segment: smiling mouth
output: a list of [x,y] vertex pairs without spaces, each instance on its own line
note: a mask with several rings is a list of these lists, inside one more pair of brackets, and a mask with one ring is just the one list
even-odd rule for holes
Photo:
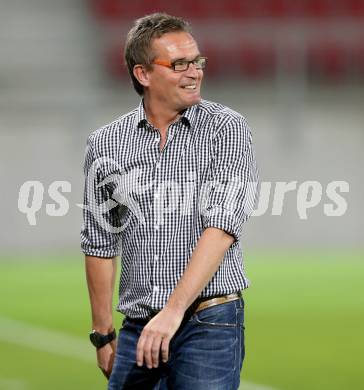
[[184,89],[194,90],[198,87],[197,86],[196,84],[192,85],[188,85],[181,87]]

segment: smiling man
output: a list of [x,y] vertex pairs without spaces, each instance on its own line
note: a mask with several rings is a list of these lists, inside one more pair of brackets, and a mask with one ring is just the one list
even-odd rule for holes
[[[86,148],[85,171],[86,176],[84,222],[81,234],[92,313],[92,332],[90,337],[97,350],[98,365],[109,380],[109,389],[210,389],[233,390],[238,388],[244,353],[244,303],[241,292],[249,285],[244,272],[241,241],[242,226],[252,212],[256,196],[257,173],[250,130],[244,117],[223,105],[201,99],[201,84],[207,59],[201,55],[188,23],[181,19],[164,14],[154,14],[138,19],[126,38],[125,59],[135,90],[143,98],[136,109],[91,134]],[[112,320],[112,299],[116,269],[116,258],[120,253],[121,260],[118,310],[125,315],[116,346],[116,336]]]

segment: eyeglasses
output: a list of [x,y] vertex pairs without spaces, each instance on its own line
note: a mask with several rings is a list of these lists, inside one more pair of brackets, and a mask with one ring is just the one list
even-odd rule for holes
[[172,69],[176,72],[179,72],[186,71],[191,63],[195,66],[195,68],[199,70],[205,68],[207,60],[207,57],[199,57],[195,59],[190,61],[186,60],[177,60],[173,62],[171,62],[164,60],[160,60],[156,59],[151,63],[167,67]]

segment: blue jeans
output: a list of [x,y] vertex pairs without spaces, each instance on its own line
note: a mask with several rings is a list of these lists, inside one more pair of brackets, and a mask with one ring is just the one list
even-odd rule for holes
[[240,373],[245,353],[244,344],[244,302],[242,298],[236,300],[204,309],[184,319],[180,327],[170,342],[169,360],[164,364],[161,360],[158,368],[149,369],[144,365],[140,368],[136,363],[136,346],[144,325],[125,319],[119,333],[116,355],[111,376],[109,380],[108,390],[203,390],[237,390],[240,382]]

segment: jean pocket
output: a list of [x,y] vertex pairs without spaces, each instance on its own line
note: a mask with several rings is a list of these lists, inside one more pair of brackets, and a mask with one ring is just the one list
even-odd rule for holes
[[236,304],[234,300],[233,302],[225,303],[210,307],[202,310],[196,313],[192,317],[192,321],[198,324],[213,327],[228,327],[233,328],[238,326],[238,318]]

